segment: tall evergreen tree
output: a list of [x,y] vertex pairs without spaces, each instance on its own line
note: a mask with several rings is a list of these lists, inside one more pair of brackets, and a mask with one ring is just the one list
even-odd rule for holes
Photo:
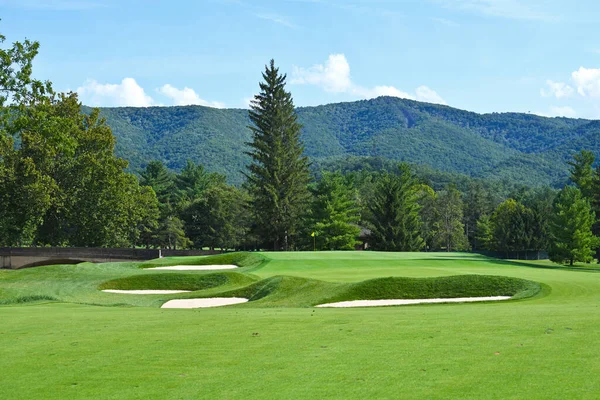
[[520,203],[513,199],[508,199],[499,205],[493,214],[491,219],[493,228],[493,249],[502,252],[509,252],[525,250],[528,248],[529,242],[527,224],[527,209]]
[[530,191],[523,199],[523,205],[527,208],[526,219],[529,241],[529,250],[537,251],[538,259],[540,250],[547,250],[549,245],[549,221],[551,220],[553,212],[553,202],[556,195],[556,191],[549,188],[541,188]]
[[[595,161],[595,155],[589,151],[582,150],[580,153],[575,154],[572,161],[568,163],[571,167],[571,171],[570,179],[577,187],[581,192],[582,196],[588,200],[595,214],[595,222],[592,228],[593,235],[600,236],[600,165],[594,170],[593,165]],[[595,249],[596,257],[600,263],[600,247]]]
[[161,213],[170,212],[175,190],[173,175],[171,173],[161,161],[154,160],[149,162],[144,170],[140,173],[140,184],[144,186],[148,186],[152,188],[156,194],[161,209]]
[[421,228],[421,236],[423,239],[425,244],[424,248],[427,252],[434,248],[437,231],[436,224],[439,218],[437,207],[436,209],[437,195],[433,188],[425,184],[421,184],[416,187],[417,201],[420,207],[420,214],[422,223]]
[[493,230],[492,223],[490,218],[487,214],[483,214],[477,221],[476,225],[475,234],[475,238],[478,244],[478,249],[487,250],[491,250],[493,246]]
[[480,248],[476,235],[477,223],[482,215],[491,213],[492,209],[491,202],[481,182],[476,181],[469,183],[467,191],[465,195],[464,204],[464,220],[465,232],[471,247],[474,250]]
[[265,245],[269,244],[274,250],[287,249],[292,243],[306,210],[309,197],[307,186],[310,180],[308,158],[303,155],[304,147],[300,139],[301,125],[298,123],[291,94],[285,90],[286,75],[281,75],[273,59],[262,74],[264,81],[260,83],[260,93],[255,96],[251,103],[249,117],[253,124],[249,127],[252,132],[252,142],[248,143],[251,149],[248,153],[252,160],[246,175],[251,196],[250,209],[254,216],[254,227],[255,233]]
[[353,250],[358,243],[357,238],[361,232],[357,224],[360,219],[359,209],[356,203],[355,191],[347,179],[338,172],[334,173],[325,172],[313,190],[314,199],[312,203],[310,221],[316,235],[316,244],[319,249],[332,250]]
[[437,232],[436,241],[438,248],[444,248],[449,252],[455,250],[466,250],[468,247],[468,241],[464,230],[464,226],[462,222],[463,216],[463,205],[460,192],[454,188],[450,188],[439,193],[436,200],[436,208],[439,216],[436,224]]
[[385,173],[378,179],[373,197],[368,205],[369,213],[369,226],[371,230],[372,249],[387,251],[418,251],[423,248],[424,242],[421,236],[421,219],[419,213],[420,207],[417,201],[416,181],[407,164],[399,164],[398,173]]
[[579,189],[585,198],[590,199],[593,197],[594,173],[593,164],[595,160],[594,154],[590,151],[582,150],[581,152],[574,155],[574,160],[567,163],[571,166],[570,175],[570,179]]
[[582,196],[581,191],[577,188],[566,186],[559,194],[555,200],[554,205],[554,214],[550,222],[551,242],[549,250],[550,259],[555,262],[560,263],[567,263],[572,266],[576,262],[591,262],[593,259],[594,250],[599,244],[599,239],[592,232],[592,226],[595,221],[595,215],[588,200]]

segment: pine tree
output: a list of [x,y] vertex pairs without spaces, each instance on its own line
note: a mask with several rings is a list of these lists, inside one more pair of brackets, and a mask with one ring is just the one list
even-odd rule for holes
[[595,215],[588,200],[583,197],[581,191],[577,188],[566,186],[559,194],[555,200],[554,205],[554,214],[550,222],[551,242],[549,250],[550,259],[555,262],[560,263],[567,263],[572,266],[576,262],[591,262],[593,259],[594,250],[599,244],[599,239],[592,232],[592,226],[595,221]]
[[477,240],[476,235],[477,223],[482,215],[491,213],[492,207],[490,204],[489,194],[485,190],[481,182],[476,181],[469,183],[468,189],[465,195],[464,204],[464,218],[465,232],[472,249],[475,250],[481,247]]
[[217,185],[224,185],[226,181],[226,176],[213,172],[209,172],[200,164],[195,164],[189,160],[179,174],[175,175],[174,179],[175,191],[178,201],[187,205],[191,202],[200,198],[209,189]]
[[372,245],[375,250],[392,251],[418,251],[423,248],[424,242],[421,236],[421,219],[419,213],[420,207],[417,202],[416,181],[407,164],[400,164],[398,174],[385,173],[378,179],[374,195],[368,206]]
[[161,213],[166,214],[170,213],[172,202],[175,190],[173,176],[161,161],[155,160],[148,163],[144,171],[141,172],[140,177],[140,184],[143,186],[147,186],[152,187],[156,195],[160,205]]
[[436,240],[438,248],[444,248],[449,252],[455,250],[461,251],[468,249],[468,241],[464,231],[464,226],[462,222],[463,216],[463,205],[460,192],[454,188],[450,188],[439,193],[435,204],[439,217],[436,224],[437,235]]
[[252,159],[247,172],[248,186],[252,199],[250,203],[251,211],[254,215],[254,227],[255,233],[265,245],[270,244],[274,250],[286,249],[291,245],[307,207],[309,196],[307,185],[310,180],[308,158],[303,155],[304,147],[300,139],[301,126],[297,121],[291,94],[285,91],[286,75],[280,75],[272,59],[262,75],[265,82],[260,82],[260,93],[256,95],[251,103],[249,115],[253,125],[249,126],[252,133],[251,151],[247,153]]
[[579,189],[585,198],[590,199],[593,197],[592,190],[593,192],[594,178],[594,170],[592,166],[595,160],[593,152],[583,150],[574,156],[574,161],[568,162],[571,167],[571,171],[570,179]]
[[[589,151],[582,150],[581,152],[574,155],[574,160],[568,163],[571,167],[571,171],[570,179],[577,187],[581,192],[583,197],[589,201],[595,214],[596,220],[592,228],[593,235],[600,235],[600,165],[594,171],[593,166],[595,159],[595,155]],[[595,249],[596,257],[600,263],[600,247]]]
[[311,209],[311,220],[316,236],[316,244],[319,249],[334,250],[353,250],[358,243],[357,238],[361,232],[357,224],[360,219],[359,209],[356,203],[354,190],[341,173],[329,173],[325,172],[322,178],[313,190],[314,199]]
[[434,246],[435,239],[437,235],[436,224],[439,218],[438,211],[436,207],[437,195],[433,188],[425,184],[421,184],[416,187],[417,201],[420,207],[420,214],[422,223],[421,228],[421,237],[423,238],[425,245],[424,247],[426,251],[430,251]]
[[478,244],[479,249],[487,250],[491,250],[492,246],[493,238],[493,229],[490,217],[486,214],[482,214],[477,221],[475,231],[475,238]]

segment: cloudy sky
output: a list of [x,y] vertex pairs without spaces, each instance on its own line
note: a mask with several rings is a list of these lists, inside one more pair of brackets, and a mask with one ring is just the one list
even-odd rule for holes
[[257,89],[261,71],[271,57],[288,77],[289,86],[297,105],[313,105],[370,98],[387,95],[443,104],[479,112],[530,112],[543,115],[600,118],[600,2],[589,0],[211,0],[184,1],[112,0],[0,0],[0,31],[9,42],[27,37],[41,42],[41,50],[35,64],[35,76],[53,81],[57,90],[76,90],[85,104],[96,106],[138,106],[198,104],[214,107],[244,108]]

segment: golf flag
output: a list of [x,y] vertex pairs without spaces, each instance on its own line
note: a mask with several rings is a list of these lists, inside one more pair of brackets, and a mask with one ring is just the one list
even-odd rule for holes
[[311,235],[311,237],[315,237],[315,232],[312,232]]

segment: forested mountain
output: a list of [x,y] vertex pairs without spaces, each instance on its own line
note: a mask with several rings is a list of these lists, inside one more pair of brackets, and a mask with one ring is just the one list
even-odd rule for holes
[[[484,178],[499,178],[530,185],[551,184],[557,186],[567,181],[568,171],[566,162],[576,152],[585,149],[600,155],[600,121],[562,118],[546,118],[529,114],[507,113],[479,114],[449,107],[390,97],[381,97],[370,100],[297,108],[299,120],[303,125],[302,134],[306,152],[313,162],[315,168],[326,167],[330,169],[345,163],[351,155],[354,163],[374,157],[428,166],[437,170]],[[121,108],[102,108],[101,113],[107,120],[117,138],[117,154],[128,160],[133,171],[139,171],[151,160],[161,160],[171,169],[180,170],[188,159],[206,166],[208,170],[224,173],[232,183],[243,182],[242,172],[249,159],[245,153],[250,136],[248,111],[239,109],[217,109],[198,106],[177,106],[179,107]]]

